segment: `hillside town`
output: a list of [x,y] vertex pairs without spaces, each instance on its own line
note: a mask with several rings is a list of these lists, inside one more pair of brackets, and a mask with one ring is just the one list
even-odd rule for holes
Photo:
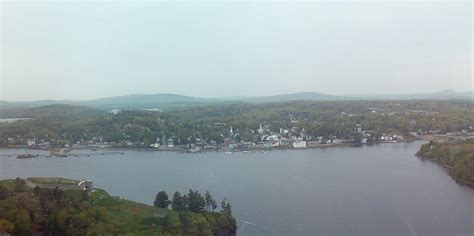
[[279,149],[294,149],[366,144],[404,142],[419,139],[456,139],[474,136],[474,118],[472,114],[472,103],[468,101],[354,101],[332,102],[296,101],[290,102],[259,104],[236,104],[165,111],[132,109],[115,109],[107,111],[84,107],[65,105],[53,105],[30,109],[15,116],[21,118],[14,121],[9,117],[5,123],[0,120],[0,146],[12,148],[26,148],[50,150],[52,156],[63,156],[67,154],[67,150],[84,148],[89,149],[118,148],[194,152],[216,150],[229,152],[240,151]]
[[[7,146],[11,148],[26,148],[50,150],[52,156],[66,156],[71,149],[78,149],[131,148],[164,151],[178,151],[194,153],[196,152],[213,150],[218,151],[242,151],[259,150],[282,149],[296,149],[325,147],[347,145],[357,145],[381,143],[391,143],[411,141],[419,139],[432,140],[442,140],[465,139],[474,138],[474,130],[472,126],[467,129],[463,129],[458,132],[453,132],[443,133],[439,130],[434,130],[414,132],[409,132],[406,136],[399,133],[383,133],[380,135],[375,135],[373,131],[364,129],[361,124],[357,124],[353,128],[354,133],[357,134],[357,138],[347,139],[339,137],[335,135],[321,136],[313,136],[308,134],[305,129],[295,125],[290,128],[281,128],[276,132],[272,131],[270,125],[260,123],[256,129],[250,130],[256,141],[245,141],[238,138],[240,135],[240,129],[229,126],[227,135],[221,134],[223,138],[221,142],[203,137],[189,137],[185,143],[177,136],[165,137],[167,136],[156,137],[153,143],[148,143],[141,141],[135,141],[128,135],[124,135],[124,139],[120,142],[108,141],[101,135],[95,136],[88,140],[82,139],[62,145],[56,145],[64,140],[48,140],[31,138],[25,139],[16,139],[9,137]],[[227,127],[227,123],[215,123],[214,125],[221,127]]]

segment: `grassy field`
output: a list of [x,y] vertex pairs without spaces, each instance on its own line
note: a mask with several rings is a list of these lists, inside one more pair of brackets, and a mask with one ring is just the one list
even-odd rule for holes
[[70,199],[74,202],[79,202],[83,200],[84,199],[84,195],[83,190],[77,189],[65,189],[67,190],[63,190],[65,195],[68,199]]
[[6,179],[4,180],[0,180],[0,186],[2,186],[9,190],[13,190],[14,188],[14,180],[12,179]]
[[160,228],[162,217],[166,216],[169,210],[165,209],[157,208],[147,205],[111,196],[103,190],[98,189],[91,192],[91,201],[92,205],[102,207],[110,214],[114,221],[121,222],[119,231],[124,232],[133,232],[138,235],[149,235],[152,230],[151,225],[155,225],[156,229]]
[[31,182],[37,184],[52,184],[69,185],[73,186],[71,185],[77,186],[80,181],[65,178],[57,177],[31,177],[26,179],[30,181]]

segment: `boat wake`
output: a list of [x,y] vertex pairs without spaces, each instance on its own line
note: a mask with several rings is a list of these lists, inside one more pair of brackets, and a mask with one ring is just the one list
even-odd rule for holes
[[243,224],[242,227],[239,227],[239,230],[242,231],[244,230],[246,225],[248,225],[260,228],[267,230],[272,231],[273,235],[276,235],[277,231],[275,229],[265,226],[256,224],[256,223],[251,222],[243,220],[238,220],[237,218],[237,221]]

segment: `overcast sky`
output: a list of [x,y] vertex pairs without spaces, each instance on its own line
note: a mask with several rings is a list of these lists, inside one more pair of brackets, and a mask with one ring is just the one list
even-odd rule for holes
[[22,3],[4,2],[1,6],[1,63],[0,100],[85,99],[140,93],[172,93],[204,97],[269,95],[308,91],[335,94],[406,93],[429,92],[451,89],[462,91],[472,90],[472,3],[237,3]]

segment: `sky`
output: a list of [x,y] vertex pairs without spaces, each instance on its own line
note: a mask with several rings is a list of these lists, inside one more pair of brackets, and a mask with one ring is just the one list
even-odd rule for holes
[[291,3],[287,2],[118,2],[25,2],[1,1],[0,100],[19,101],[50,99],[66,99],[83,100],[131,94],[171,93],[203,97],[238,96],[259,96],[301,92],[317,92],[341,95],[364,94],[391,94],[433,92],[449,89],[460,91],[473,90],[472,68],[473,37],[472,2],[447,3],[417,2],[342,2],[338,3],[322,2]]

